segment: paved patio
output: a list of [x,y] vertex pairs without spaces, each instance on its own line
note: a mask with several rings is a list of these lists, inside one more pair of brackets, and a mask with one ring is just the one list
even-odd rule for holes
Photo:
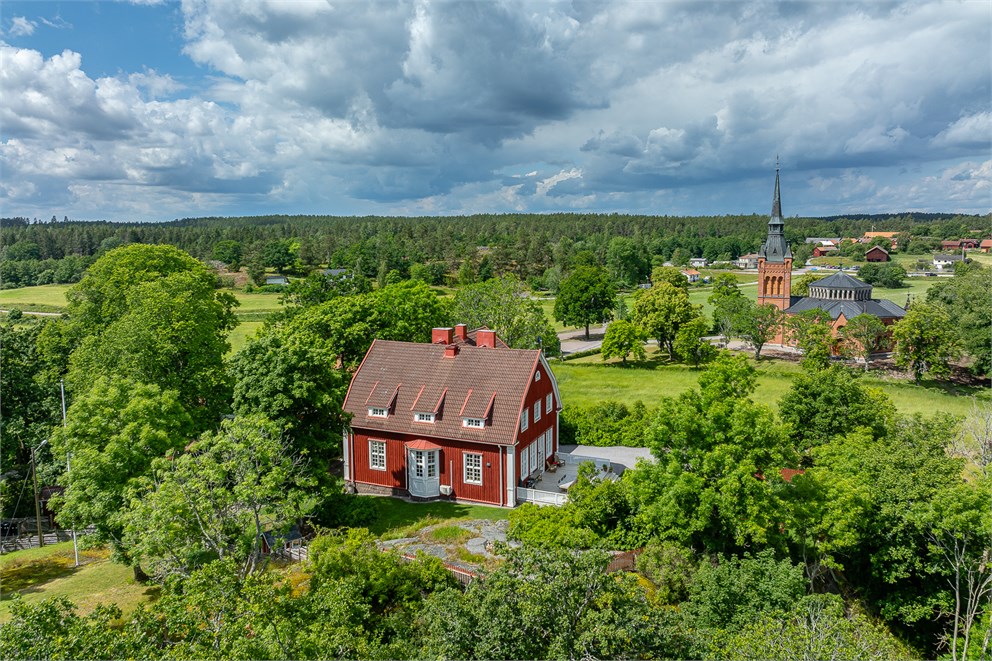
[[579,467],[582,463],[591,462],[597,466],[597,474],[612,479],[618,479],[627,468],[633,468],[638,458],[651,459],[650,451],[646,448],[577,446],[573,445],[561,445],[557,454],[566,463],[554,472],[544,472],[533,485],[531,489],[548,493],[564,494],[578,476]]

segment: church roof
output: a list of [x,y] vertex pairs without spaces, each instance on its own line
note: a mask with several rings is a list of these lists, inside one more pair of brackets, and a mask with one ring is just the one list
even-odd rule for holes
[[842,314],[849,320],[863,313],[870,314],[880,318],[901,318],[905,316],[905,310],[893,302],[885,299],[851,300],[834,300],[803,297],[788,308],[785,313],[792,314],[797,314],[813,309],[820,309],[830,315],[831,319],[836,319]]
[[832,275],[812,283],[815,287],[819,288],[835,290],[855,290],[872,289],[871,285],[866,283],[843,272],[839,272]]

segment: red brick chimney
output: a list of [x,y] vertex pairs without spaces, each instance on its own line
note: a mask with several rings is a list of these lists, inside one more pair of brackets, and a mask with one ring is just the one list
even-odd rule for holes
[[459,344],[448,344],[445,348],[444,358],[453,358],[457,356],[459,352]]
[[492,330],[481,329],[477,331],[476,338],[476,343],[477,347],[496,348],[496,332]]
[[459,339],[463,341],[467,340],[467,324],[456,324],[454,328],[455,336]]
[[448,327],[446,328],[434,328],[432,331],[432,344],[450,344],[453,342],[454,330],[453,328]]

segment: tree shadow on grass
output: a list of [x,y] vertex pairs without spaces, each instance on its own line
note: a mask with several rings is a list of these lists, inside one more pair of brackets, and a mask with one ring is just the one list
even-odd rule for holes
[[389,498],[378,499],[379,511],[377,519],[367,527],[373,534],[380,535],[405,530],[411,531],[416,528],[452,519],[467,518],[479,515],[478,507],[449,502],[440,502],[418,503]]
[[27,593],[41,591],[47,583],[53,580],[66,577],[73,574],[84,566],[74,567],[72,559],[60,557],[53,557],[2,569],[2,590],[0,590],[0,601],[5,601],[11,599],[14,593]]

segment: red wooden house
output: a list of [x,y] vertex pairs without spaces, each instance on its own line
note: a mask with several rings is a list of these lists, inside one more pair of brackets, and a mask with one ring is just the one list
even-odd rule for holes
[[874,246],[865,252],[865,260],[868,262],[886,262],[890,261],[890,256],[888,251],[879,246]]
[[510,507],[517,505],[516,488],[545,469],[558,448],[558,414],[562,406],[555,378],[540,350],[508,349],[490,329],[469,332],[464,325],[434,329],[432,344],[375,340],[353,378],[342,408],[352,415],[351,426],[345,433],[343,448],[345,481],[360,493],[407,496],[419,499],[445,498]]

